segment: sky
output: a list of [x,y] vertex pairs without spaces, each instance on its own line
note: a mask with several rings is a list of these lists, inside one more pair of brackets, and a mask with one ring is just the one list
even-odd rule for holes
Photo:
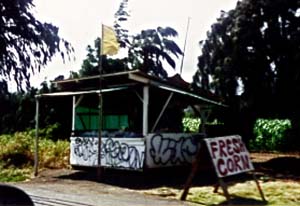
[[[220,15],[221,10],[227,11],[235,7],[237,0],[129,0],[129,8],[131,16],[127,22],[130,34],[136,34],[143,29],[152,29],[160,26],[164,27],[169,26],[173,28],[178,32],[179,36],[174,40],[183,51],[186,34],[187,38],[185,53],[183,63],[183,71],[182,76],[185,80],[190,82],[194,73],[197,69],[197,57],[201,54],[201,50],[199,46],[199,41],[206,39],[206,34],[210,27]],[[40,21],[51,23],[59,27],[59,35],[71,43],[75,50],[75,60],[63,62],[59,55],[52,60],[39,74],[34,76],[31,80],[32,86],[38,87],[43,80],[52,80],[59,75],[64,75],[68,78],[70,71],[78,71],[81,67],[82,62],[87,53],[86,50],[87,45],[93,45],[94,40],[101,35],[101,24],[105,24],[109,26],[113,26],[114,16],[120,4],[120,0],[53,0],[49,1],[43,0],[34,0],[35,7],[34,10],[35,15]],[[177,59],[176,70],[170,70],[169,76],[179,73],[182,59]],[[187,33],[187,26],[189,17],[190,19],[189,28]]]

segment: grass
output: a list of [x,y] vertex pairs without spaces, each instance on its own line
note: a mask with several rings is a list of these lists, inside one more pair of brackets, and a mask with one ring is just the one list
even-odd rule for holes
[[[278,181],[260,182],[264,195],[267,201],[267,206],[300,206],[300,183],[298,182],[287,181],[277,180]],[[232,198],[233,205],[264,205],[258,190],[254,181],[247,181],[242,183],[238,183],[229,187],[228,190]],[[201,205],[212,206],[222,205],[226,203],[226,199],[223,195],[220,187],[218,193],[213,193],[214,186],[204,186],[202,187],[190,187],[189,193],[187,197],[187,201],[197,203]],[[170,199],[180,199],[182,191],[181,189],[177,189],[166,187],[161,187],[154,190],[147,190],[139,191],[146,194],[155,195],[166,197]]]
[[0,182],[15,182],[24,181],[30,178],[30,177],[32,170],[31,168],[25,168],[21,169],[15,168],[10,168],[4,169],[6,168],[0,168]]
[[[267,205],[270,206],[277,206],[282,205],[291,206],[295,206],[300,204],[300,183],[293,182],[279,181],[274,181],[270,182],[261,182],[260,184],[262,188],[264,195],[268,202]],[[213,187],[196,187],[191,189],[187,200],[195,202],[200,202],[206,205],[219,205],[227,200],[223,196],[218,193],[213,193]],[[247,181],[247,182],[235,184],[235,185],[229,188],[229,192],[232,196],[256,200],[258,202],[262,200],[254,181]],[[245,204],[247,204],[247,200],[245,200]]]

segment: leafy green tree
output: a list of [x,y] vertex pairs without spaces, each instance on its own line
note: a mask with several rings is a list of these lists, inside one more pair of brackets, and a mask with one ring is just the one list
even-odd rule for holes
[[[300,127],[300,101],[296,98],[300,91],[300,72],[299,68],[300,62],[300,0],[244,0],[238,2],[235,9],[228,12],[222,12],[220,17],[211,27],[206,40],[200,42],[202,49],[202,54],[198,59],[198,66],[199,68],[194,76],[194,86],[211,91],[225,98],[232,108],[231,112],[240,116],[230,115],[235,118],[236,127],[240,126],[237,122],[243,123],[239,128],[248,127],[248,131],[253,128],[254,119],[258,117],[286,117],[291,118],[294,127]],[[239,89],[241,94],[237,97]]]
[[[173,40],[178,34],[175,30],[169,27],[164,28],[160,27],[153,29],[142,30],[141,33],[134,35],[130,35],[128,30],[125,28],[124,24],[130,16],[127,10],[128,0],[122,0],[118,9],[115,15],[115,22],[114,27],[121,48],[127,49],[128,53],[128,57],[121,59],[112,59],[102,55],[102,73],[111,73],[125,71],[132,69],[138,69],[147,73],[163,78],[167,77],[167,71],[164,69],[163,60],[166,60],[169,65],[175,70],[176,65],[173,58],[182,55],[182,51]],[[70,78],[95,75],[99,74],[100,48],[100,38],[97,38],[94,42],[94,46],[88,45],[87,48],[87,56],[83,61],[82,66],[78,74],[74,73],[70,74]]]
[[124,23],[129,20],[130,15],[127,10],[128,4],[128,0],[122,0],[118,10],[115,15],[116,20],[114,27],[120,43],[120,46],[128,49],[128,61],[131,69],[139,69],[149,74],[157,76],[163,78],[167,78],[167,73],[165,69],[163,64],[163,60],[167,60],[166,61],[174,70],[176,66],[175,62],[173,58],[178,57],[183,54],[181,50],[175,42],[173,38],[178,36],[178,33],[173,28],[169,27],[164,28],[158,27],[155,29],[149,29],[143,30],[138,34],[130,35],[128,30],[125,28]]
[[[100,38],[97,38],[94,42],[94,46],[88,45],[86,49],[87,53],[86,57],[83,61],[81,68],[78,75],[71,74],[71,76],[76,77],[83,77],[87,76],[98,75],[99,73],[100,50]],[[119,59],[113,59],[109,58],[106,56],[102,56],[102,73],[111,73],[124,71],[128,70],[127,62],[127,58]]]
[[115,18],[114,29],[118,38],[119,43],[121,48],[126,48],[130,46],[129,35],[129,31],[124,25],[125,22],[128,21],[128,20],[130,16],[128,9],[128,0],[122,0],[116,13],[115,14]]
[[4,81],[13,79],[17,84],[18,90],[23,90],[24,84],[25,82],[27,88],[30,88],[30,76],[41,70],[42,66],[45,66],[52,58],[56,53],[60,53],[64,60],[66,53],[70,58],[70,54],[73,50],[70,43],[61,38],[58,34],[58,28],[50,23],[43,23],[35,18],[32,12],[33,6],[34,8],[33,0],[13,0],[15,1],[0,0],[1,11],[0,14],[0,75]]
[[131,41],[128,54],[129,54],[129,62],[131,62],[133,68],[140,69],[140,70],[158,77],[165,78],[167,77],[167,73],[164,67],[162,60],[166,60],[169,65],[175,70],[176,65],[174,59],[173,61],[172,55],[178,57],[182,55],[182,51],[178,46],[171,38],[177,36],[178,34],[175,30],[170,27],[163,28],[159,27],[156,29],[152,29],[142,30],[140,34],[134,35]]
[[79,73],[80,76],[90,76],[99,74],[99,55],[100,53],[99,48],[100,42],[100,38],[98,38],[95,40],[94,47],[88,45],[86,49],[87,50],[87,54],[86,59],[84,59],[80,70]]

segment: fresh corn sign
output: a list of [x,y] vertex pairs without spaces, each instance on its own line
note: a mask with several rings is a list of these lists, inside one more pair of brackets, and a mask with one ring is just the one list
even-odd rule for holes
[[240,136],[235,135],[233,136],[227,136],[223,137],[211,138],[204,139],[206,143],[215,169],[217,174],[220,178],[245,172],[249,171],[254,170],[253,164],[250,159],[250,155],[247,149]]

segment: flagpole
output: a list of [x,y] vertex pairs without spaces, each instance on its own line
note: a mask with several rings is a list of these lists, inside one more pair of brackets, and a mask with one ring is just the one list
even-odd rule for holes
[[119,44],[116,36],[113,29],[110,27],[106,26],[102,24],[101,38],[100,42],[99,65],[99,94],[98,92],[99,98],[99,119],[98,140],[98,164],[97,175],[98,181],[101,181],[103,171],[101,165],[101,153],[102,133],[101,135],[102,130],[103,120],[103,95],[101,91],[103,86],[102,84],[103,60],[103,56],[106,55],[113,55],[118,53],[119,48]]
[[186,47],[188,33],[190,21],[191,17],[188,17],[188,19],[186,33],[184,45],[183,51],[183,55],[181,63],[180,72],[180,76],[182,73],[184,60]]
[[99,67],[99,91],[98,95],[99,101],[99,115],[98,120],[99,118],[98,133],[98,160],[97,177],[98,181],[101,181],[102,176],[101,163],[101,155],[102,133],[101,134],[102,130],[103,114],[103,99],[101,89],[102,91],[102,78],[103,62],[103,23],[101,26],[101,33],[100,46]]

